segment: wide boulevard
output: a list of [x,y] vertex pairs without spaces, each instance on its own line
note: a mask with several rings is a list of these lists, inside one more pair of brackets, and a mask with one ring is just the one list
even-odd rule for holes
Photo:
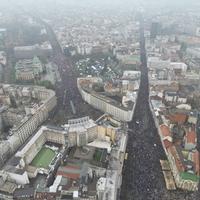
[[166,190],[164,179],[161,169],[159,161],[161,159],[166,159],[155,125],[149,105],[149,91],[148,78],[147,59],[145,46],[144,27],[144,22],[141,16],[140,25],[140,48],[141,70],[141,82],[140,89],[138,95],[138,99],[133,119],[129,124],[129,138],[127,146],[128,158],[124,165],[123,174],[122,186],[120,196],[120,200],[190,200],[192,199],[197,200],[199,194],[195,193],[189,193],[181,191],[173,191],[171,192]]

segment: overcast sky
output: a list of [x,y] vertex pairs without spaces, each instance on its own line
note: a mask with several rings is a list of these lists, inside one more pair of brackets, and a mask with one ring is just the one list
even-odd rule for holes
[[58,2],[63,2],[76,5],[81,4],[91,3],[94,4],[127,4],[127,3],[131,4],[138,3],[142,4],[146,3],[151,4],[171,4],[178,3],[182,4],[182,5],[186,3],[188,4],[196,2],[196,3],[200,1],[198,0],[0,0],[0,3],[4,2],[15,3],[19,2],[22,3],[32,2],[36,3],[49,2],[53,3]]
[[191,6],[191,7],[197,4],[197,2],[200,6],[200,0],[0,0],[0,6],[6,3],[9,7],[16,4],[21,5],[27,6],[28,4],[29,8],[30,8],[35,5],[40,6],[40,4],[47,6],[47,9],[54,6],[55,5],[57,6],[65,4],[67,6],[87,6],[85,7],[91,6],[89,7],[95,6],[101,8],[101,6],[108,7],[118,7],[119,9],[123,7],[128,7],[128,8],[132,7],[136,8],[141,6],[146,8],[147,9],[150,7],[155,7],[155,8],[160,6],[163,7],[174,7],[172,6],[183,8],[187,8]]

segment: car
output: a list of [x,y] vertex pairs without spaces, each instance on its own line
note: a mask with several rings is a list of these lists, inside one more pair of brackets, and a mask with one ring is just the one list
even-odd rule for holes
[[136,120],[136,124],[139,124],[141,122],[138,120]]

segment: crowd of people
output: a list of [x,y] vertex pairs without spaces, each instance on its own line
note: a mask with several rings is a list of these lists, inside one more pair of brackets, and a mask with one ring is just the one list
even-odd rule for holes
[[129,123],[129,129],[132,129],[129,132],[129,137],[127,147],[128,158],[124,166],[123,173],[122,186],[120,194],[120,200],[181,200],[198,199],[199,194],[195,193],[189,193],[185,191],[169,191],[166,189],[164,177],[161,168],[159,160],[166,159],[166,157],[163,149],[161,143],[149,105],[149,95],[148,76],[148,72],[146,60],[146,55],[143,23],[139,23],[141,24],[140,35],[141,67],[141,72],[142,72],[140,88],[138,95],[138,98],[134,115],[132,122]]
[[[120,193],[120,200],[181,200],[198,199],[197,193],[189,193],[182,191],[175,191],[171,192],[167,191],[159,160],[162,159],[166,159],[154,122],[151,111],[149,107],[149,94],[148,75],[146,53],[145,47],[144,30],[141,26],[140,32],[141,66],[141,71],[142,73],[139,94],[133,119],[129,124],[129,138],[127,146],[128,159],[125,163],[123,171],[122,187]],[[67,97],[64,101],[69,103],[69,100],[73,100],[77,110],[78,110],[77,114],[81,114],[80,110],[84,103],[77,89],[75,80],[72,69],[68,60],[61,52],[56,43],[55,42],[54,51],[54,62],[59,66],[62,81],[60,87],[57,88],[57,95],[61,97],[58,104],[62,107],[65,89],[67,93]],[[54,35],[50,34],[52,41],[55,40]],[[64,105],[65,108],[71,105]],[[140,24],[143,26],[143,23]]]

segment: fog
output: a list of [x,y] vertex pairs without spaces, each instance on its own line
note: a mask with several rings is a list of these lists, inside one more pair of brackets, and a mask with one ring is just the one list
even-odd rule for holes
[[43,4],[48,6],[49,8],[49,5],[53,6],[58,5],[79,6],[89,6],[87,5],[94,6],[120,6],[127,6],[139,5],[143,6],[147,5],[154,6],[173,6],[178,5],[182,7],[185,7],[189,5],[191,6],[199,4],[199,0],[175,0],[177,1],[171,0],[123,0],[16,0],[0,0],[1,6],[4,5],[14,6],[17,5],[31,6],[35,5],[35,6]]

